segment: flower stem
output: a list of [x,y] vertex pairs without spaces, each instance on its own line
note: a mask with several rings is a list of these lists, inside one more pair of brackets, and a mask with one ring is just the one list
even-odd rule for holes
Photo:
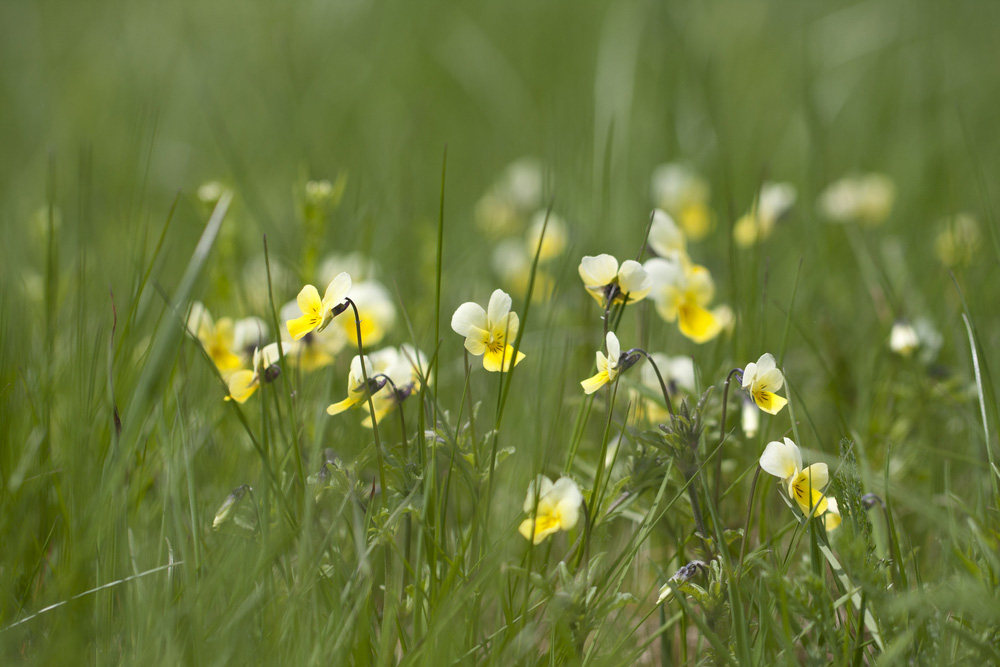
[[728,398],[728,393],[731,381],[734,375],[738,375],[742,378],[742,369],[737,368],[730,371],[726,378],[722,401],[720,432],[715,474],[714,479],[714,497],[717,505],[720,493],[722,469],[722,445],[724,441],[726,433],[726,418]]
[[[370,412],[372,416],[372,423],[375,447],[376,451],[382,502],[384,503],[387,496],[387,489],[385,479],[384,463],[381,450],[381,443],[378,429],[378,425],[375,419],[375,408],[370,390],[367,394],[367,399]],[[368,387],[368,379],[365,363],[365,357],[363,347],[360,316],[356,304],[349,298],[344,299],[351,307],[355,315],[358,352],[361,360],[362,378],[366,387]]]

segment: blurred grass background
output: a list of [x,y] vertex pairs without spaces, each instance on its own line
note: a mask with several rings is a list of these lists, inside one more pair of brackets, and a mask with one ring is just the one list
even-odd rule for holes
[[[152,289],[132,303],[168,217],[171,221],[151,281],[172,294],[208,217],[193,193],[202,182],[217,178],[238,193],[224,233],[238,259],[258,255],[266,233],[273,256],[293,270],[300,265],[305,237],[296,217],[294,187],[307,179],[348,175],[346,196],[326,233],[323,251],[361,250],[376,258],[413,317],[418,341],[432,350],[434,262],[443,155],[446,147],[444,314],[465,300],[484,301],[496,280],[483,270],[492,249],[473,224],[474,204],[511,161],[530,154],[546,165],[546,196],[571,224],[571,249],[559,275],[561,292],[577,292],[575,265],[582,254],[635,255],[648,221],[650,173],[661,162],[679,160],[693,164],[711,182],[718,230],[697,251],[740,318],[731,348],[713,347],[701,358],[705,384],[780,343],[793,283],[798,282],[786,368],[796,368],[789,392],[807,411],[812,446],[833,456],[839,438],[853,434],[866,449],[870,479],[881,479],[893,446],[901,459],[902,518],[935,574],[952,569],[936,534],[941,515],[920,515],[921,502],[984,471],[977,404],[920,390],[924,377],[896,364],[884,348],[893,319],[929,316],[946,337],[938,372],[968,382],[971,368],[956,283],[967,297],[988,367],[1000,365],[994,203],[1000,195],[998,4],[985,2],[559,2],[143,2],[10,2],[0,4],[0,316],[0,421],[3,433],[3,627],[47,603],[61,600],[124,572],[93,555],[121,550],[102,541],[108,532],[162,549],[161,535],[200,531],[187,523],[188,507],[145,509],[141,500],[177,483],[150,474],[134,485],[85,496],[100,481],[111,430],[105,386],[112,288],[121,327],[130,308],[140,312],[116,361],[118,386],[132,388],[142,371],[142,350],[163,320],[163,299]],[[199,403],[212,385],[206,376],[189,395],[169,382],[176,368],[152,385],[203,417],[173,422],[158,412],[149,445],[183,441],[193,449],[161,454],[205,484],[207,521],[242,466],[222,449],[195,455],[222,418],[222,407]],[[852,171],[883,171],[894,178],[899,192],[892,216],[878,232],[851,233],[819,221],[812,201],[830,181]],[[799,190],[799,204],[766,245],[749,253],[732,248],[728,227],[746,211],[763,180],[788,180]],[[943,218],[967,210],[982,222],[985,238],[977,260],[951,278],[934,256],[933,241]],[[560,370],[563,339],[585,347],[570,359],[591,359],[593,336],[571,317],[554,334],[542,332],[540,316],[526,343],[562,387],[572,386],[578,370]],[[549,461],[545,441],[570,419],[555,409],[538,417],[533,406],[550,395],[535,383],[511,414],[536,437],[518,445],[519,454]],[[43,662],[71,655],[102,620],[81,606],[55,633],[63,643],[40,652]],[[51,535],[60,536],[62,567],[51,589],[36,578]],[[238,315],[240,273],[218,264],[211,284],[233,300],[224,313]],[[651,348],[691,352],[695,348],[664,328],[649,334]],[[194,662],[194,654],[156,656],[151,644],[128,659]],[[100,513],[111,498],[127,509],[118,530]],[[56,243],[47,246],[47,203],[60,211]],[[217,580],[205,604],[238,607]],[[518,505],[529,470],[523,469],[508,496]],[[198,626],[193,600],[175,627]],[[22,638],[2,642],[9,657],[32,643]],[[65,479],[64,498],[47,486],[53,474]],[[971,507],[981,500],[971,487],[957,490]],[[996,417],[995,395],[987,377],[990,416]],[[236,659],[243,648],[228,648],[218,660]],[[127,390],[118,396],[123,414],[131,407]],[[73,519],[53,529],[52,513]],[[115,655],[112,637],[98,655]]]

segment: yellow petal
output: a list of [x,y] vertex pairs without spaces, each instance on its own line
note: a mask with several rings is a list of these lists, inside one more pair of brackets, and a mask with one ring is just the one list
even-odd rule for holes
[[335,415],[347,410],[356,404],[360,399],[361,394],[356,394],[352,393],[345,399],[337,403],[332,404],[326,408],[326,412],[330,415]]
[[596,392],[603,386],[609,382],[609,377],[607,371],[601,371],[595,375],[581,382],[581,384],[586,394],[591,394]]
[[319,315],[323,307],[323,303],[316,288],[311,285],[305,285],[297,296],[297,302],[302,313],[307,314]]
[[[488,347],[485,351],[483,364],[486,371],[496,372],[501,370],[501,362],[503,365],[502,369],[505,373],[510,370],[511,362],[514,357],[513,345],[506,345],[501,352],[500,348],[493,352]],[[513,365],[517,365],[526,355],[519,351]]]
[[754,401],[761,410],[773,415],[777,414],[787,403],[786,399],[778,395],[768,391],[756,391],[751,394]]
[[286,324],[289,333],[293,340],[299,340],[314,329],[321,323],[321,319],[316,314],[305,314],[302,316],[292,320],[288,320]]
[[704,343],[716,337],[721,332],[721,325],[709,311],[691,302],[685,302],[679,309],[679,328],[682,334],[697,343]]
[[249,370],[239,370],[228,377],[229,395],[224,400],[234,400],[242,404],[251,397],[259,385],[258,379],[254,372]]

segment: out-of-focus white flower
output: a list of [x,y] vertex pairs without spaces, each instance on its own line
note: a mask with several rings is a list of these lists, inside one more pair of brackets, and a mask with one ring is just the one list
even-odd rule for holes
[[[546,224],[546,210],[540,210],[534,214],[527,232],[525,242],[525,247],[528,258],[533,258],[537,250],[539,262],[544,262],[560,255],[565,249],[568,237],[566,223],[561,217],[554,213],[548,213],[548,219]],[[542,229],[545,229],[544,239],[542,239]],[[541,247],[538,246],[541,239]]]
[[686,238],[683,231],[669,214],[661,209],[655,209],[648,237],[648,245],[658,256],[673,259],[686,257]]
[[795,187],[789,183],[764,183],[761,189],[754,207],[736,222],[733,230],[735,242],[742,247],[751,247],[757,242],[770,236],[778,220],[787,214],[794,204],[797,198],[797,193]]
[[710,189],[708,183],[689,167],[675,162],[658,166],[653,172],[651,180],[652,198],[656,207],[662,209],[676,220],[687,236],[694,242],[704,238],[712,229],[712,215],[709,207]]
[[821,214],[832,222],[855,222],[871,225],[878,225],[885,221],[891,212],[895,198],[895,186],[891,178],[883,174],[871,173],[867,174],[847,176],[830,184],[819,196],[818,205]]
[[912,325],[906,320],[899,320],[894,323],[891,331],[889,344],[892,351],[904,357],[910,357],[919,346],[920,342],[916,331]]

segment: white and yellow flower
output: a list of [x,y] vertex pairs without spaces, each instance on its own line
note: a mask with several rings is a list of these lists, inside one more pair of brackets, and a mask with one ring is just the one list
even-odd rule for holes
[[[287,339],[291,344],[291,350],[286,356],[290,363],[305,372],[310,372],[327,366],[333,363],[337,355],[346,345],[348,339],[340,327],[328,327],[322,331],[313,330],[294,342],[286,331],[282,331],[282,340]],[[279,315],[282,320],[294,319],[300,311],[296,301],[291,301],[282,306]],[[354,319],[351,317],[342,319],[348,319],[353,323]]]
[[761,189],[756,202],[752,209],[735,223],[733,231],[736,243],[743,247],[750,247],[759,241],[769,237],[779,219],[787,214],[796,201],[797,195],[795,188],[789,183],[764,183]]
[[783,387],[784,379],[781,370],[777,368],[774,357],[769,353],[765,353],[757,361],[747,364],[742,374],[742,388],[747,391],[755,404],[762,410],[773,415],[778,413],[787,403],[786,399],[773,393]]
[[800,450],[793,441],[786,437],[781,441],[773,441],[768,444],[760,458],[760,467],[766,472],[782,479],[786,486],[789,498],[795,501],[806,517],[819,517],[829,509],[829,499],[821,492],[830,479],[827,464],[823,463],[815,463],[804,469]]
[[712,229],[713,217],[709,207],[710,189],[708,183],[689,167],[676,163],[662,164],[653,171],[651,182],[651,188],[654,205],[668,213],[677,221],[684,232],[692,241],[697,241],[705,237]]
[[[258,348],[254,350],[251,369],[238,370],[229,375],[227,382],[229,393],[224,400],[233,400],[241,404],[245,402],[256,392],[262,381],[269,381],[275,377],[268,375],[270,369],[280,360],[281,352],[278,347],[278,343],[272,343],[262,348]],[[288,343],[280,343],[283,347],[282,351],[287,352],[291,349]]]
[[208,355],[219,371],[225,376],[239,368],[242,362],[236,342],[233,320],[229,318],[221,318],[217,321],[213,320],[212,316],[201,302],[193,302],[187,320],[187,330],[199,340]]
[[904,357],[910,357],[919,346],[920,342],[917,332],[913,326],[907,320],[899,320],[894,323],[891,331],[889,344],[892,351]]
[[525,512],[532,516],[521,523],[519,529],[520,534],[537,545],[550,535],[562,530],[571,530],[576,524],[579,517],[579,510],[583,497],[576,483],[565,476],[554,483],[548,478],[541,475],[530,483],[523,507]]
[[[566,222],[558,214],[540,210],[533,215],[525,237],[525,248],[529,257],[533,258],[537,252],[539,262],[545,262],[562,254],[566,246],[568,237]],[[544,227],[545,233],[543,239],[542,232]]]
[[608,331],[606,339],[607,356],[600,351],[596,351],[596,363],[598,371],[595,375],[580,382],[586,394],[594,393],[607,384],[613,383],[617,378],[619,373],[621,357],[620,343],[615,333]]
[[579,274],[587,290],[601,306],[606,308],[613,304],[633,303],[642,300],[651,291],[652,283],[643,266],[634,260],[625,260],[620,267],[616,258],[608,254],[603,254],[596,256],[584,256],[578,268]]
[[681,333],[696,343],[703,343],[713,339],[724,329],[724,311],[719,308],[709,311],[707,307],[714,297],[715,286],[710,273],[705,267],[676,259],[652,258],[643,265],[652,282],[652,297],[655,303],[657,313],[668,322],[678,322]]
[[[370,356],[375,377],[383,375],[391,381],[372,395],[372,404],[374,408],[374,420],[377,424],[402,401],[414,392],[419,391],[424,379],[430,384],[428,359],[425,354],[407,343],[398,348],[390,347],[375,352]],[[372,428],[373,421],[371,413],[361,424],[367,428]],[[367,402],[362,404],[362,409],[369,410]]]
[[669,214],[661,209],[655,209],[647,241],[650,248],[661,257],[679,259],[687,257],[686,244],[686,238],[683,231]]
[[892,179],[882,173],[868,173],[870,174],[848,176],[832,183],[818,197],[818,206],[822,215],[832,222],[857,222],[874,226],[882,223],[890,214],[894,203],[896,191]]
[[[353,284],[351,288],[351,298],[358,310],[362,341],[366,346],[377,344],[383,340],[387,332],[392,329],[396,321],[396,309],[388,289],[376,280],[370,280]],[[339,326],[347,339],[357,346],[357,323],[354,317],[345,317],[340,319]]]
[[286,321],[286,325],[289,333],[293,340],[298,340],[314,330],[323,331],[337,313],[337,309],[342,306],[351,288],[351,276],[345,272],[336,276],[329,284],[321,300],[318,290],[312,285],[305,285],[297,296],[297,303],[302,313],[300,317]]
[[326,411],[330,415],[336,415],[367,399],[369,388],[365,381],[366,377],[370,380],[375,373],[373,365],[367,354],[364,358],[362,368],[362,358],[356,355],[352,359],[348,379],[348,396],[344,399],[327,407]]
[[823,517],[825,527],[828,532],[834,530],[840,526],[842,519],[837,502],[836,498],[832,497],[827,497],[828,503],[827,510]]
[[509,295],[498,288],[493,292],[486,310],[474,302],[465,302],[455,311],[451,323],[452,329],[460,335],[465,336],[465,347],[471,354],[478,356],[482,355],[484,368],[489,371],[508,371],[512,365],[516,365],[526,356],[519,351],[515,359],[513,346],[508,342],[516,340],[519,328],[519,319],[516,313],[511,311],[511,299]]

